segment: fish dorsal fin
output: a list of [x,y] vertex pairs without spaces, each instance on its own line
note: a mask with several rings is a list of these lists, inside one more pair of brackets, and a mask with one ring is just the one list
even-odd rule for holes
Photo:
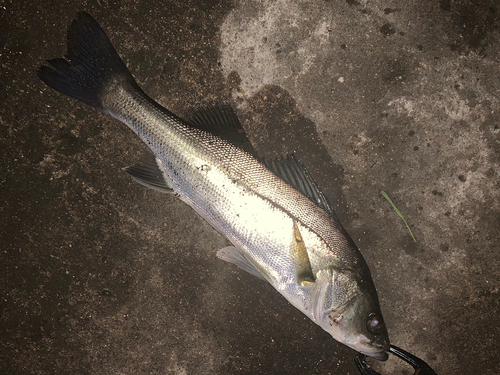
[[291,154],[283,158],[269,160],[267,159],[263,159],[263,163],[280,178],[293,187],[298,190],[312,201],[325,210],[339,222],[338,218],[327,199],[304,166],[300,163],[295,155]]
[[255,156],[257,155],[244,130],[236,114],[232,108],[227,102],[220,101],[212,104],[204,105],[199,105],[192,108],[191,113],[187,120],[189,124],[198,129],[208,132],[221,138],[250,153]]
[[121,169],[126,172],[137,182],[149,188],[159,191],[159,192],[172,194],[173,190],[167,181],[163,172],[162,173],[161,161],[152,153],[148,151],[148,154],[140,160],[140,162],[134,165],[123,168]]

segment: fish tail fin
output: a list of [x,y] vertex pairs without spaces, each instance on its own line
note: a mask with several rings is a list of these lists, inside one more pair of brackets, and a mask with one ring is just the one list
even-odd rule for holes
[[40,67],[37,73],[41,80],[53,89],[102,111],[106,111],[100,97],[103,89],[107,83],[119,81],[139,88],[131,74],[121,59],[107,36],[96,20],[86,12],[80,12],[71,24],[68,30],[67,43],[68,50],[65,58],[58,58],[47,61],[52,67],[44,66]]

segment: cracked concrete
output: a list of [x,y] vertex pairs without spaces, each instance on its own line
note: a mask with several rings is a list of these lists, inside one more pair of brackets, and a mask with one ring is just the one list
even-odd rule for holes
[[[500,77],[500,8],[494,0],[393,3],[378,1],[169,1],[165,3],[89,1],[83,9],[77,2],[3,3],[0,7],[0,97],[1,197],[0,233],[2,241],[0,374],[303,374],[357,374],[351,350],[337,343],[262,282],[217,259],[214,253],[228,242],[183,203],[133,183],[119,168],[134,163],[146,149],[122,124],[43,86],[34,73],[45,60],[65,53],[65,32],[77,10],[86,10],[100,22],[144,90],[163,105],[183,116],[193,104],[221,99],[232,101],[252,142],[263,156],[276,157],[295,151],[333,203],[342,222],[360,248],[372,270],[392,342],[422,357],[440,374],[465,373],[497,374],[498,370],[496,344],[499,338],[500,232]],[[393,358],[375,365],[379,372],[411,374],[408,368]],[[406,218],[418,242],[414,243],[403,223],[379,191],[385,190]]]

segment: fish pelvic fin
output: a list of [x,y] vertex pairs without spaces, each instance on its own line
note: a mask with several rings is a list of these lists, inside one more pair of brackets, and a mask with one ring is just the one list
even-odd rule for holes
[[251,262],[247,260],[241,252],[236,247],[232,246],[228,246],[219,250],[216,255],[220,259],[236,265],[241,269],[253,275],[262,280],[267,281],[265,277],[259,272]]
[[38,69],[37,74],[42,81],[52,88],[68,96],[78,100],[101,111],[106,112],[99,95],[108,82],[122,82],[140,90],[138,85],[101,27],[95,19],[87,13],[81,11],[69,27],[67,38],[67,53],[64,58],[51,59],[47,61],[50,66],[43,66]]

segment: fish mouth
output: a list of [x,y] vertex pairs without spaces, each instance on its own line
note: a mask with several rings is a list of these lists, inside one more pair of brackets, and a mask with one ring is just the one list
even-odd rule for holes
[[390,345],[388,341],[380,340],[383,342],[377,340],[368,343],[364,348],[356,348],[356,350],[365,355],[376,359],[380,361],[386,361],[389,357],[388,351],[390,350]]
[[387,360],[389,356],[387,352],[383,351],[385,352],[369,353],[362,353],[364,354],[371,357],[376,359],[380,361],[385,361]]

